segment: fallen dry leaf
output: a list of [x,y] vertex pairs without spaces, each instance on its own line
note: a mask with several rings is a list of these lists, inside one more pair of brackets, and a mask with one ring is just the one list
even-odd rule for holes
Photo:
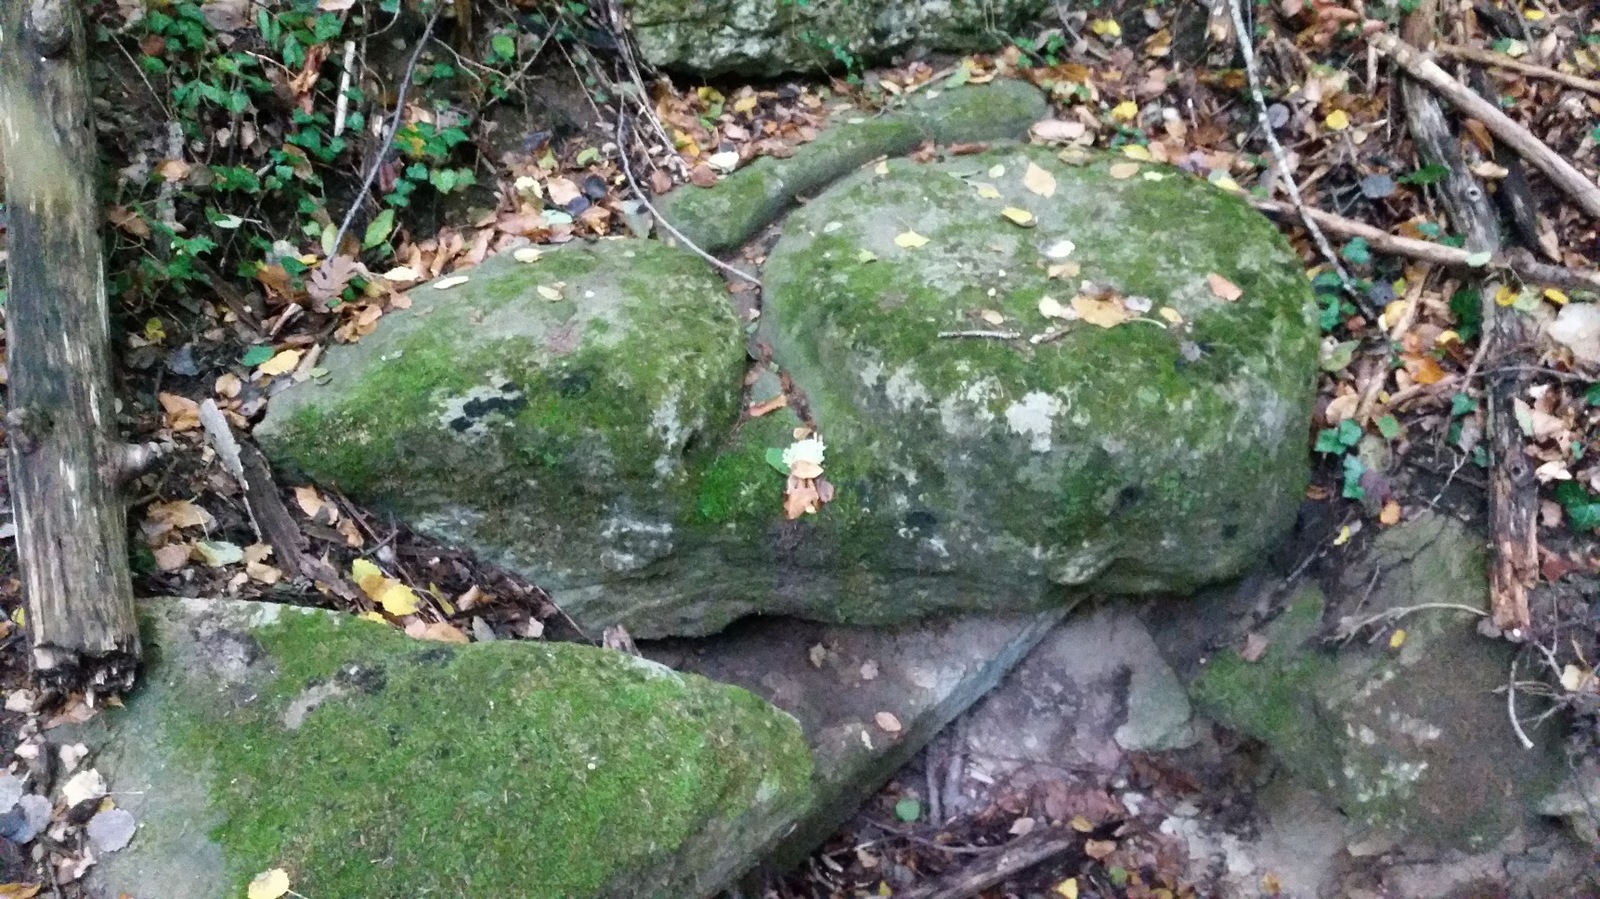
[[1220,274],[1214,273],[1207,273],[1208,284],[1213,295],[1226,302],[1232,302],[1238,300],[1242,295],[1242,289]]
[[1094,297],[1079,295],[1072,300],[1072,308],[1085,321],[1103,328],[1111,328],[1128,320],[1132,316],[1120,297]]
[[1030,162],[1023,176],[1023,183],[1026,188],[1034,193],[1047,198],[1053,196],[1056,190],[1057,184],[1055,177],[1048,171],[1034,163]]

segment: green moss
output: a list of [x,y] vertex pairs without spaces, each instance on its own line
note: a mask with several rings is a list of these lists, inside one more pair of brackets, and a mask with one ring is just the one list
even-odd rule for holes
[[[240,895],[249,876],[268,867],[287,867],[297,891],[313,896],[380,896],[569,897],[602,895],[610,884],[632,881],[641,887],[621,894],[653,895],[662,859],[713,821],[729,822],[773,796],[798,796],[810,778],[809,757],[794,722],[742,690],[720,687],[586,647],[508,643],[454,647],[411,641],[389,628],[353,620],[332,628],[321,616],[290,614],[254,634],[278,670],[254,700],[233,706],[194,700],[171,705],[176,734],[195,770],[211,771],[213,800],[227,818],[212,836],[224,847]],[[334,692],[294,730],[284,726],[284,711],[318,685]],[[196,682],[193,697],[217,696]]]

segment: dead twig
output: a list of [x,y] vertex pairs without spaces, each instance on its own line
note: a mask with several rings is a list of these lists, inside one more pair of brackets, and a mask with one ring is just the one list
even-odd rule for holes
[[1600,188],[1548,146],[1489,102],[1451,76],[1427,55],[1410,44],[1389,33],[1378,33],[1370,38],[1371,45],[1390,58],[1412,77],[1430,86],[1463,113],[1483,123],[1493,135],[1506,143],[1542,172],[1571,198],[1576,205],[1590,216],[1600,218]]
[[359,211],[366,199],[395,139],[405,112],[405,102],[420,56],[429,43],[435,26],[446,4],[438,3],[426,23],[423,33],[410,56],[397,92],[394,110],[379,147],[369,166],[360,188],[355,195],[336,233],[333,243],[333,252],[337,254]]
[[1366,296],[1357,289],[1316,221],[1310,216],[1298,185],[1290,168],[1288,153],[1279,140],[1273,127],[1262,90],[1253,47],[1244,21],[1240,0],[1227,0],[1238,41],[1239,49],[1244,61],[1251,94],[1263,132],[1273,156],[1278,178],[1282,180],[1295,208],[1301,215],[1301,221],[1324,259],[1338,276],[1342,287],[1370,319],[1376,319],[1377,315]]
[[1019,873],[1070,851],[1079,845],[1081,835],[1072,832],[1066,833],[1045,829],[1011,842],[991,855],[959,870],[901,894],[902,899],[966,899]]
[[[1481,269],[1506,271],[1529,283],[1600,290],[1600,270],[1576,269],[1539,262],[1524,250],[1514,250],[1500,254],[1491,254],[1487,261],[1467,250],[1422,240],[1394,235],[1374,226],[1313,208],[1306,208],[1305,214],[1329,232],[1342,237],[1362,237],[1376,252],[1410,258],[1454,269]],[[1275,216],[1293,218],[1300,213],[1289,203],[1250,197],[1249,201],[1256,209]]]
[[1019,339],[1023,336],[1020,332],[996,330],[963,330],[961,331],[944,331],[938,332],[937,337],[941,339],[978,339],[1011,340]]
[[627,112],[623,107],[617,114],[616,139],[618,157],[626,180],[639,201],[663,228],[682,245],[710,264],[722,271],[760,287],[762,283],[758,278],[720,260],[701,249],[674,227],[650,201],[632,173],[627,150]]
[[1539,78],[1556,82],[1581,90],[1600,95],[1600,80],[1586,78],[1524,61],[1490,50],[1454,44],[1440,44],[1435,47],[1436,51],[1451,57],[1488,66],[1506,69]]

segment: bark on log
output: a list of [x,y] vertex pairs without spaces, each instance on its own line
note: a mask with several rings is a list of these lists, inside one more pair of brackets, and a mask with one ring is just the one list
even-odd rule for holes
[[7,324],[9,383],[9,470],[34,671],[46,685],[104,692],[130,686],[140,653],[129,571],[122,481],[155,454],[152,447],[131,447],[117,441],[98,203],[93,189],[97,169],[83,23],[72,0],[4,0],[0,5],[0,144],[4,154],[9,236]]
[[[1530,625],[1528,594],[1539,572],[1535,523],[1537,487],[1516,418],[1516,402],[1526,385],[1531,340],[1524,316],[1514,309],[1498,306],[1491,285],[1481,286],[1482,340],[1489,342],[1496,362],[1486,380],[1487,433],[1489,444],[1489,526],[1491,531],[1490,594],[1492,622],[1498,630],[1512,640],[1526,639]],[[1415,79],[1401,82],[1409,129],[1421,155],[1431,163],[1448,166],[1451,171],[1441,186],[1447,212],[1471,251],[1498,254],[1501,248],[1498,219],[1484,189],[1467,169],[1437,99],[1422,89],[1424,84],[1437,88],[1439,83],[1408,66],[1406,71]],[[1437,0],[1426,0],[1405,18],[1403,27],[1407,40],[1424,47],[1431,41]]]

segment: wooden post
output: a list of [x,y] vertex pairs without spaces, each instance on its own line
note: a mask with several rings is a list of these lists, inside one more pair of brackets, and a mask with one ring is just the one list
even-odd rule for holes
[[75,0],[0,0],[0,151],[4,151],[9,253],[6,313],[10,408],[5,417],[9,441],[10,484],[35,675],[49,687],[109,692],[131,685],[140,654],[127,554],[126,515],[120,485],[155,456],[155,447],[120,444],[116,431],[99,208],[94,188],[97,169],[83,24]]

